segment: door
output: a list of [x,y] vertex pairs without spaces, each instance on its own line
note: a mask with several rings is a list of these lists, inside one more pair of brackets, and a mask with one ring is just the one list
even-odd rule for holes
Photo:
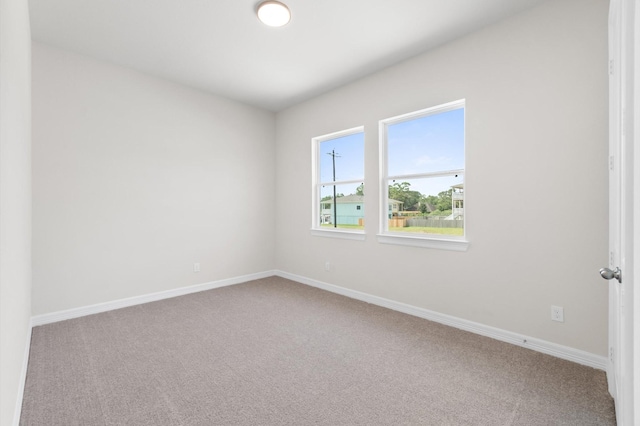
[[615,401],[618,426],[634,426],[634,329],[633,324],[634,312],[634,261],[633,257],[634,239],[634,212],[633,208],[634,192],[634,104],[634,25],[636,21],[634,7],[638,0],[611,0],[609,22],[609,167],[609,222],[609,264],[607,269],[601,270],[603,277],[609,280],[609,366],[608,370],[609,390]]

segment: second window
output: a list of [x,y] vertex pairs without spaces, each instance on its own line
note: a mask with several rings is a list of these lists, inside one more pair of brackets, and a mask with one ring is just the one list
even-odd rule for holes
[[381,121],[380,125],[381,141],[381,166],[382,208],[381,227],[382,233],[428,238],[464,239],[464,219],[465,125],[465,100],[461,100]]

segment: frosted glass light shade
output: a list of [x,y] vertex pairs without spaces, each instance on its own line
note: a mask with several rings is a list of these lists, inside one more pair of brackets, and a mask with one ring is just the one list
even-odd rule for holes
[[291,13],[286,5],[277,1],[265,1],[258,6],[257,13],[259,19],[266,25],[274,27],[280,27],[285,25],[291,20]]

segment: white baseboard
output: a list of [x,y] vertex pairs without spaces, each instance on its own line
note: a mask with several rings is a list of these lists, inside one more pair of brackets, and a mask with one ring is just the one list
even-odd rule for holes
[[29,357],[30,353],[30,345],[31,341],[32,329],[33,325],[31,321],[30,322],[27,332],[25,348],[23,356],[23,360],[20,375],[20,379],[13,419],[13,426],[19,426],[21,416],[21,412],[24,392],[26,381]]
[[62,311],[39,315],[32,317],[32,326],[37,326],[94,314],[151,302],[208,290],[237,284],[276,275],[275,271],[264,271],[266,272],[257,273],[215,281],[159,292],[91,305]]
[[599,356],[591,353],[497,328],[418,307],[353,290],[297,275],[281,271],[276,271],[276,275],[298,282],[369,303],[422,318],[491,338],[523,347],[546,354],[601,370],[607,370],[608,361],[606,357]]
[[[519,346],[598,369],[606,371],[608,364],[607,358],[584,351],[482,324],[365,293],[278,270],[257,273],[175,289],[72,309],[32,317],[32,326],[36,326],[103,312],[198,292],[264,278],[275,275],[351,298],[415,316]],[[26,377],[26,363],[24,372]]]

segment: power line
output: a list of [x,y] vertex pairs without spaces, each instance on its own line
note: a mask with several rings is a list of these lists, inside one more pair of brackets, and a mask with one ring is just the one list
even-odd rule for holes
[[337,228],[337,210],[336,187],[335,182],[336,178],[336,174],[335,159],[336,157],[340,158],[340,155],[333,150],[332,151],[332,152],[326,154],[332,156],[333,174],[333,205],[334,221],[333,219],[334,224],[334,228]]

